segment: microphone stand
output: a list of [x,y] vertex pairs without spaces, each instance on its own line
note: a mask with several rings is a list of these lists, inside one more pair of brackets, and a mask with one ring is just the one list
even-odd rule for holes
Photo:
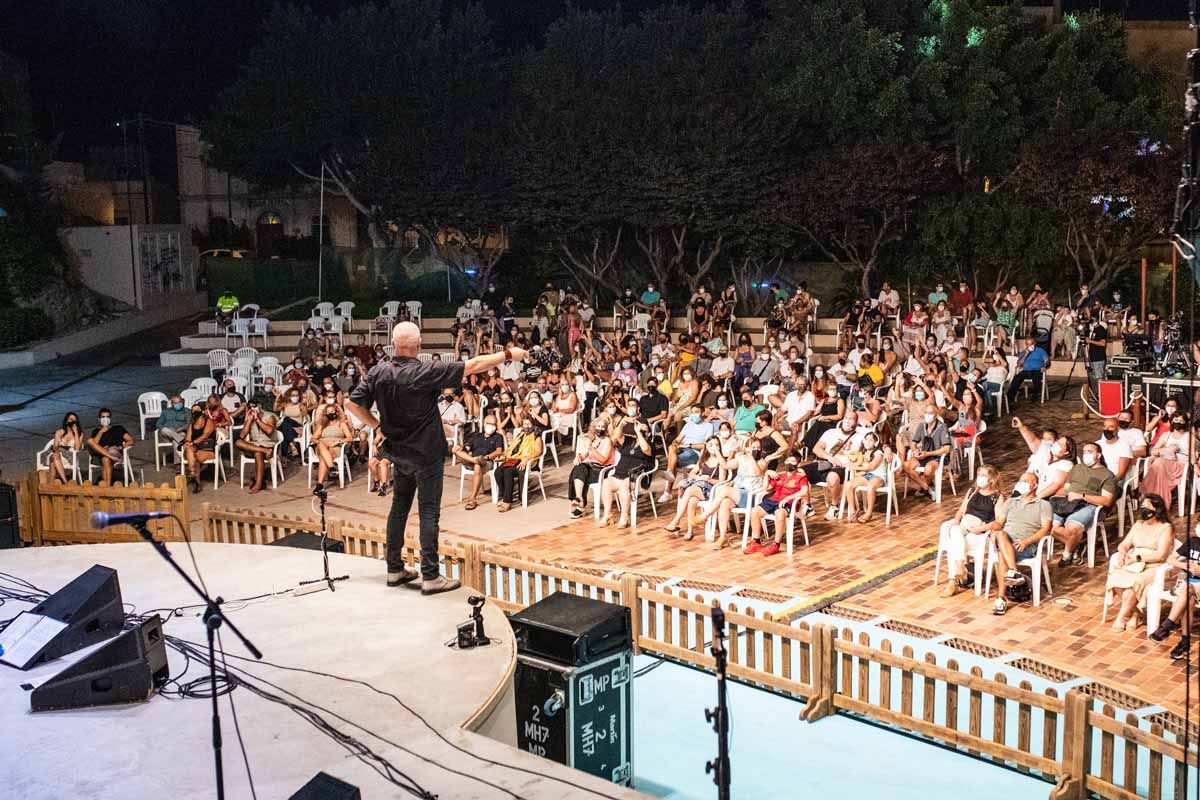
[[223,598],[212,599],[178,563],[171,555],[164,542],[156,540],[147,528],[145,520],[135,520],[129,522],[147,542],[153,546],[203,601],[206,608],[202,618],[206,628],[210,686],[212,701],[212,746],[214,754],[217,794],[218,800],[224,800],[223,767],[221,753],[222,743],[217,686],[217,673],[215,659],[215,634],[224,622],[255,659],[262,659],[262,654],[225,615],[220,608]]
[[319,579],[300,581],[299,586],[307,586],[320,583],[325,583],[330,591],[335,591],[334,582],[348,580],[349,574],[331,578],[330,574],[327,544],[328,540],[326,518],[326,503],[328,494],[322,484],[317,484],[314,488],[313,494],[318,498],[321,528],[321,548],[323,560],[323,577]]
[[729,800],[730,790],[729,736],[726,675],[727,651],[724,644],[725,636],[725,615],[721,608],[713,606],[711,614],[713,629],[713,636],[710,652],[714,656],[718,690],[717,706],[713,709],[705,709],[705,717],[707,722],[713,723],[713,729],[718,735],[718,758],[706,762],[706,773],[714,773],[713,781],[718,788],[718,800]]

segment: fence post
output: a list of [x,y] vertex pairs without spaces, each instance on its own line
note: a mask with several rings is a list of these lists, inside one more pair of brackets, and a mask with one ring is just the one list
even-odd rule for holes
[[625,573],[621,577],[621,604],[630,610],[631,620],[631,631],[633,654],[636,655],[640,653],[640,631],[641,625],[640,602],[638,596],[640,581],[637,575]]
[[1092,704],[1091,697],[1075,688],[1066,693],[1063,727],[1062,759],[1060,763],[1058,781],[1050,795],[1050,800],[1083,800],[1087,797],[1086,778],[1091,762],[1091,733],[1088,717]]
[[43,540],[41,518],[41,501],[39,489],[42,471],[36,470],[29,474],[27,484],[27,493],[29,512],[29,522],[33,546],[43,546]]
[[215,536],[211,533],[210,522],[210,512],[211,504],[206,501],[201,504],[201,524],[202,526],[201,535],[203,542],[215,542]]
[[800,715],[800,719],[811,723],[835,713],[834,696],[836,689],[834,630],[827,625],[814,625],[811,630],[812,634],[811,653],[811,672],[813,691]]
[[184,476],[177,474],[174,478],[174,487],[178,501],[178,505],[172,502],[173,510],[177,510],[182,529],[181,534],[190,539],[192,534],[191,521],[190,493]]
[[463,544],[464,558],[461,576],[463,585],[482,593],[484,588],[483,583],[480,579],[481,560],[480,555],[481,545],[476,542],[467,542]]
[[339,518],[327,519],[327,536],[330,541],[343,541],[342,528],[342,520]]

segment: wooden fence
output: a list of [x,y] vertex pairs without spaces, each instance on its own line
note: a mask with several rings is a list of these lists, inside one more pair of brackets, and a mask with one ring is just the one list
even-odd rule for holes
[[[22,530],[27,532],[29,542],[34,545],[80,544],[141,541],[139,534],[126,525],[96,530],[91,527],[91,516],[94,512],[121,513],[140,511],[161,511],[173,514],[184,524],[188,523],[188,494],[184,478],[176,475],[173,482],[159,485],[101,487],[68,483],[54,483],[48,470],[29,473],[18,496]],[[173,519],[150,520],[147,527],[156,538],[173,541],[182,541],[182,532]]]
[[[1184,800],[1184,779],[1188,771],[1194,787],[1199,763],[1195,732],[1185,753],[1178,724],[1165,731],[1163,723],[1129,713],[1119,720],[1115,709],[1076,687],[1061,696],[1053,686],[1039,692],[1025,679],[1014,685],[1002,670],[987,677],[978,665],[964,671],[953,657],[940,665],[932,652],[918,657],[909,645],[897,650],[886,638],[873,647],[867,633],[802,622],[787,624],[730,604],[725,608],[728,630],[729,676],[805,702],[800,718],[812,722],[839,711],[870,719],[1051,782],[1050,800],[1081,800],[1093,796],[1114,800]],[[635,649],[711,671],[711,608],[717,601],[693,591],[654,588],[633,574],[615,576],[524,559],[484,543],[443,539],[438,548],[442,569],[508,612],[520,609],[560,590],[624,605],[631,610]],[[320,532],[313,519],[285,517],[244,509],[221,509],[204,504],[202,522],[205,541],[265,544],[296,531]],[[347,553],[383,559],[387,537],[377,528],[329,522],[329,535],[343,542]],[[415,541],[405,542],[404,560],[411,565],[420,559]]]

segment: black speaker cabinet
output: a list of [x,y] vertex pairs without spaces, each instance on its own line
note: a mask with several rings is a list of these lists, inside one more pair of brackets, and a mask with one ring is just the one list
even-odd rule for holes
[[323,772],[319,773],[289,798],[289,800],[361,800],[361,795],[358,788]]
[[[21,669],[27,669],[113,637],[122,631],[124,623],[123,603],[116,570],[100,565],[95,565],[30,610],[19,615],[5,632],[10,640],[5,643],[5,654],[2,658],[6,663]],[[64,623],[65,627],[43,644],[25,645],[11,639],[28,623],[33,623],[40,618]],[[34,641],[26,637],[25,642]]]
[[[269,545],[321,551],[321,535],[308,532],[297,532],[271,542]],[[344,543],[339,539],[328,539],[326,545],[326,551],[332,553],[344,553]]]
[[31,710],[36,712],[148,701],[155,690],[167,681],[169,673],[161,618],[156,614],[136,627],[122,634],[34,689],[31,695]]

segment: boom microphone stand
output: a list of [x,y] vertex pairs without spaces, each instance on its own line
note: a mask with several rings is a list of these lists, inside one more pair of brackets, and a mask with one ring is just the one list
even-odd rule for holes
[[217,795],[218,800],[224,800],[223,766],[221,752],[222,744],[217,685],[217,674],[215,658],[215,634],[224,622],[256,660],[261,659],[262,654],[238,629],[225,615],[221,609],[222,598],[212,599],[173,558],[164,543],[154,539],[147,527],[145,519],[128,521],[147,542],[153,546],[203,601],[206,609],[203,618],[206,630],[210,685],[212,704],[212,746],[214,754]]
[[327,545],[328,540],[326,518],[326,503],[328,494],[323,485],[319,483],[314,487],[313,494],[318,498],[321,528],[321,546],[324,573],[322,578],[299,582],[301,587],[321,583],[326,583],[330,592],[335,591],[334,582],[348,580],[350,575],[343,575],[335,578],[330,576],[329,563]]
[[726,674],[727,654],[724,642],[725,638],[725,618],[723,610],[713,606],[711,614],[713,629],[713,637],[710,651],[714,658],[718,690],[717,706],[713,709],[705,709],[705,717],[707,722],[713,723],[713,728],[718,736],[718,752],[717,759],[706,762],[706,773],[715,773],[713,779],[718,788],[718,800],[729,800],[730,790],[729,735]]

